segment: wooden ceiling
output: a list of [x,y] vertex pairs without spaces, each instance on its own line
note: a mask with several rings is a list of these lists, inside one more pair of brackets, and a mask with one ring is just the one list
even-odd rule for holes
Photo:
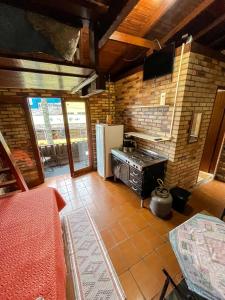
[[[52,17],[63,23],[77,27],[88,26],[94,33],[98,59],[96,71],[111,74],[111,78],[116,79],[128,70],[143,63],[144,56],[159,48],[158,40],[162,46],[173,41],[180,46],[182,35],[186,33],[191,34],[195,41],[221,52],[225,50],[225,1],[221,0],[122,0],[118,1],[108,0],[34,0],[2,0],[0,2]],[[27,58],[18,56],[13,59],[13,55],[6,57],[0,57],[0,86],[15,87],[63,89],[69,90],[87,77],[93,72],[93,68],[82,68],[56,59],[40,60],[31,57]],[[85,46],[88,39],[87,35],[81,44]],[[81,51],[81,56],[85,53]]]
[[[158,48],[158,44],[155,40],[160,41],[161,45],[175,41],[177,46],[180,44],[182,35],[187,33],[192,35],[195,41],[220,51],[225,49],[225,1],[217,0],[155,0],[151,1],[147,0],[140,0],[127,16],[115,30],[119,32],[128,34],[137,37],[141,37],[151,41],[155,41],[155,47]],[[142,63],[147,51],[145,47],[136,46],[109,39],[100,50],[99,55],[100,68],[103,72],[110,73],[113,78],[116,78],[127,70]]]

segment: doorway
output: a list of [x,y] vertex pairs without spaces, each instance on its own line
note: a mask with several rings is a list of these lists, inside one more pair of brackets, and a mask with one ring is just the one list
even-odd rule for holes
[[92,170],[92,157],[91,134],[89,111],[87,103],[85,100],[65,100],[62,104],[66,134],[67,139],[70,167],[71,176],[74,177]]
[[214,178],[223,142],[225,131],[225,90],[219,89],[217,92],[211,119],[202,156],[200,167],[199,177],[198,181],[207,181]]
[[39,150],[45,178],[58,176],[70,173],[67,145],[65,132],[65,128],[63,120],[62,103],[61,98],[29,98],[29,103],[35,131],[36,135],[37,143]]
[[88,116],[85,101],[65,101],[61,98],[29,98],[29,103],[38,146],[39,150],[45,178],[58,176],[71,173],[71,176],[75,176],[79,173],[89,170],[91,167],[91,153],[89,145],[88,124]]

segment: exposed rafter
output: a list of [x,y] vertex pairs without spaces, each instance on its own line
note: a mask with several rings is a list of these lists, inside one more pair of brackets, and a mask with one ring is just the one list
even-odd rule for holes
[[121,22],[123,21],[132,10],[134,7],[139,1],[140,0],[128,0],[128,1],[116,18],[107,31],[102,37],[99,42],[98,45],[99,48],[102,48],[105,44],[114,31],[116,31]]
[[200,4],[193,10],[191,14],[188,15],[179,23],[170,31],[160,40],[161,45],[162,44],[164,44],[172,37],[183,28],[188,24],[196,17],[205,10],[208,6],[212,4],[215,0],[205,0]]
[[225,21],[225,13],[223,14],[213,22],[206,27],[200,31],[195,35],[193,36],[194,40],[196,40],[203,36],[213,29],[219,25],[223,22]]
[[[208,6],[212,4],[215,0],[205,0],[200,4],[193,10],[191,14],[188,15],[179,23],[162,38],[160,40],[160,44],[162,45],[164,44],[178,32],[181,30],[188,24],[196,17],[205,10]],[[147,55],[150,55],[152,52],[151,48],[147,53]]]
[[111,41],[112,40],[114,40],[116,41],[133,45],[142,47],[147,48],[155,49],[155,44],[153,41],[139,37],[132,35],[116,31],[110,36]]

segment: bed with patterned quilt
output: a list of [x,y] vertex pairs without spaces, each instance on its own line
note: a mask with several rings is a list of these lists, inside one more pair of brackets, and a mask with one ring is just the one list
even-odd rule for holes
[[0,299],[26,300],[34,299],[54,300],[58,299],[62,300],[66,299],[66,269],[59,211],[65,206],[65,202],[57,191],[52,188],[39,188],[32,190],[16,194],[12,196],[0,199]]

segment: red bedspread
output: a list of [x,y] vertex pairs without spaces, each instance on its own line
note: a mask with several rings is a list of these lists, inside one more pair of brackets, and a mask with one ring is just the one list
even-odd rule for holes
[[45,299],[60,300],[66,299],[65,293],[66,289],[66,270],[64,258],[63,246],[60,221],[58,213],[66,204],[58,192],[52,188],[39,188],[30,191],[17,194],[11,197],[0,199],[0,299],[11,299],[16,300],[35,299],[41,296]]

